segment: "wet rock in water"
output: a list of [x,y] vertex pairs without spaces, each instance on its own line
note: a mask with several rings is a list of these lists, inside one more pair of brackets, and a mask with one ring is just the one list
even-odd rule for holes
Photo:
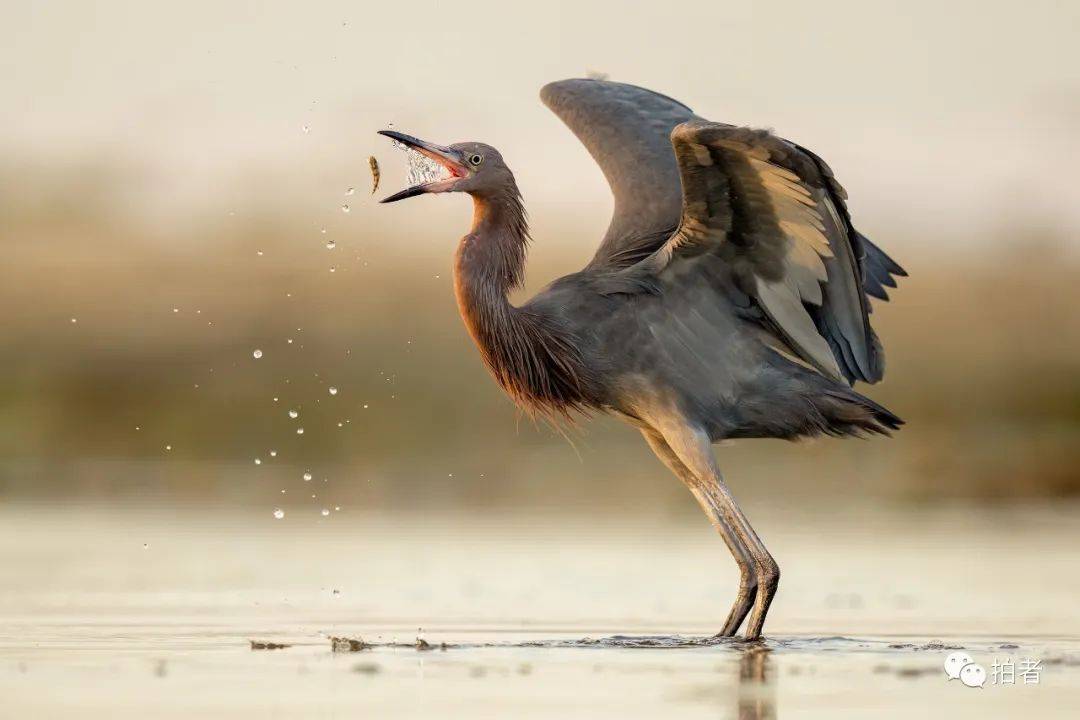
[[424,639],[420,637],[417,637],[414,646],[417,651],[431,651],[437,649],[445,652],[448,648],[447,643],[443,642],[436,646],[428,642]]
[[275,650],[288,648],[291,645],[266,641],[249,640],[251,648],[251,650]]
[[373,647],[361,638],[333,637],[330,638],[333,652],[357,652],[369,649]]
[[957,650],[966,649],[962,646],[952,645],[945,644],[938,640],[932,640],[924,645],[915,647],[914,650],[928,650],[932,651],[949,650]]
[[352,671],[361,674],[373,675],[381,672],[381,668],[378,664],[372,663],[360,663],[353,666]]

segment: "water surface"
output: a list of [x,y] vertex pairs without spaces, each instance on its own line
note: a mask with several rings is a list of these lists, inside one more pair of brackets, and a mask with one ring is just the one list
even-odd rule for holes
[[[16,506],[0,509],[0,715],[55,717],[515,717],[909,717],[917,713],[951,718],[1068,717],[1080,703],[1080,588],[1074,545],[1080,526],[1071,507],[973,511],[761,513],[761,530],[785,571],[763,644],[712,640],[731,600],[736,575],[724,547],[703,522],[662,522],[652,519],[448,514],[368,515],[347,509],[328,518],[292,513],[277,522],[267,508],[231,510],[102,509]],[[941,663],[954,648],[963,648],[979,663],[1041,659],[1040,683],[968,688],[946,679]],[[361,638],[368,647],[356,652],[335,652],[330,637]],[[253,650],[252,641],[287,647]]]

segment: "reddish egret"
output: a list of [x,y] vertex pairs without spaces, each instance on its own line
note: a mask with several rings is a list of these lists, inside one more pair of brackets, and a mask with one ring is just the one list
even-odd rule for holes
[[705,121],[680,102],[642,88],[600,80],[573,79],[545,85],[540,97],[581,140],[605,174],[614,196],[614,216],[594,258],[582,271],[559,279],[523,305],[511,305],[507,293],[522,283],[529,234],[524,207],[513,175],[496,149],[476,141],[443,146],[393,131],[380,131],[443,166],[446,177],[407,188],[383,200],[389,202],[427,193],[464,192],[473,196],[473,228],[460,240],[455,259],[455,293],[463,320],[495,380],[524,410],[554,419],[595,411],[614,413],[639,429],[659,459],[686,484],[725,541],[741,571],[734,604],[719,634],[733,637],[749,614],[744,638],[758,639],[779,581],[780,570],[724,482],[710,446],[721,439],[887,434],[903,423],[895,414],[850,388],[855,381],[877,382],[885,369],[882,348],[869,322],[869,296],[883,299],[904,270],[852,226],[843,190],[826,164],[812,152],[768,132]]

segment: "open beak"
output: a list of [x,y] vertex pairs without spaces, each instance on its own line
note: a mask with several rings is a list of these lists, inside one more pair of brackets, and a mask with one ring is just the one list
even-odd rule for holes
[[377,133],[386,136],[407,146],[443,166],[449,173],[449,177],[412,186],[387,197],[379,202],[385,203],[393,202],[421,194],[446,192],[452,190],[457,181],[469,174],[461,153],[451,148],[430,143],[396,131],[382,130]]

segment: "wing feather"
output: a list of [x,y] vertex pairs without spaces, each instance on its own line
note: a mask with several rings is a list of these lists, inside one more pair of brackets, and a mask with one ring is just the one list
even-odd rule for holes
[[837,379],[880,379],[880,347],[870,327],[855,234],[832,173],[821,170],[815,157],[766,132],[694,120],[677,126],[671,138],[680,168],[684,196],[681,224],[652,263],[673,263],[692,253],[715,252],[730,262],[740,286],[754,298],[795,353],[824,373]]
[[836,378],[841,378],[841,372],[829,345],[812,320],[799,306],[804,298],[790,283],[782,281],[771,282],[756,278],[756,296],[767,313],[784,335],[784,339],[798,354],[821,370]]
[[[782,279],[795,290],[765,289],[775,312],[805,331],[802,308],[830,348],[845,379],[875,382],[883,373],[883,356],[867,317],[870,311],[868,297],[889,299],[885,289],[897,286],[894,278],[908,273],[852,227],[845,201],[848,195],[825,162],[809,150],[766,133],[703,121],[687,106],[661,94],[632,85],[592,79],[573,79],[550,83],[541,90],[541,99],[575,134],[600,166],[614,196],[614,211],[607,232],[588,268],[603,271],[626,269],[644,260],[653,268],[682,254],[702,252],[718,244],[745,276],[747,293],[755,289],[758,275],[771,283]],[[695,129],[680,134],[675,127],[688,122]],[[804,344],[818,344],[802,332]],[[614,287],[640,287],[635,282]]]

